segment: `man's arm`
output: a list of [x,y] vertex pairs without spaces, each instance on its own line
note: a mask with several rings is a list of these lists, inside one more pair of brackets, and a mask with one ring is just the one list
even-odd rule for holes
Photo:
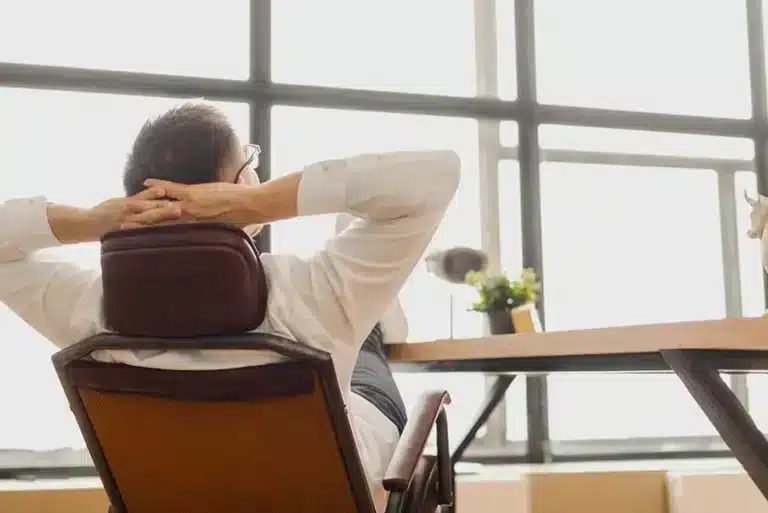
[[[408,322],[398,297],[395,297],[392,303],[382,316],[380,320],[381,327],[385,344],[399,342],[405,342],[408,335]],[[337,235],[344,231],[356,218],[350,214],[344,213],[337,216],[335,227],[335,234]]]
[[65,347],[100,330],[101,284],[98,272],[37,254],[38,250],[62,245],[52,231],[52,225],[66,242],[84,242],[91,239],[82,209],[49,205],[44,198],[9,200],[0,205],[0,300],[26,322],[59,347]]
[[97,232],[89,214],[90,210],[81,208],[54,204],[48,204],[46,209],[48,223],[51,231],[53,234],[57,244],[73,244],[91,242],[99,240],[100,236]]
[[42,197],[10,200],[0,204],[0,301],[58,347],[65,347],[101,330],[102,326],[101,308],[102,290],[100,272],[37,253],[38,250],[67,244],[97,241],[107,231],[119,225],[127,214],[152,210],[157,218],[173,219],[178,214],[172,209],[168,209],[168,201],[149,201],[158,190],[130,198],[117,198],[108,200],[91,209],[87,209],[51,204]]
[[[460,160],[453,151],[423,151],[367,155],[310,165],[301,172],[287,175],[252,188],[244,185],[227,183],[184,185],[158,180],[148,180],[144,183],[151,189],[163,189],[168,197],[178,200],[184,213],[198,220],[227,221],[241,226],[273,222],[294,217],[327,214],[349,214],[357,218],[350,226],[327,243],[325,249],[306,261],[284,262],[271,272],[279,274],[280,287],[292,289],[281,292],[305,308],[300,315],[293,306],[284,310],[286,316],[299,317],[314,325],[314,329],[293,335],[303,339],[321,336],[326,343],[340,343],[352,348],[362,343],[376,322],[380,320],[425,250],[457,189],[460,177]],[[153,223],[144,214],[129,218],[129,226]],[[296,319],[280,319],[285,326],[299,327]]]
[[456,154],[450,151],[425,151],[362,156],[348,159],[320,163],[310,166],[303,171],[298,193],[297,211],[300,216],[334,213],[348,213],[358,218],[352,224],[327,243],[326,247],[308,261],[309,271],[296,276],[308,283],[296,283],[297,292],[332,339],[355,346],[363,341],[375,323],[382,318],[427,247],[457,189],[460,178],[460,162]]

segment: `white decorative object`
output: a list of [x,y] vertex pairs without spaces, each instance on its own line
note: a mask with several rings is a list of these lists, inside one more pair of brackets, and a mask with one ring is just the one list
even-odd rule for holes
[[750,197],[745,190],[744,195],[746,200],[752,209],[750,213],[750,226],[747,232],[748,237],[754,239],[761,238],[761,258],[764,268],[768,273],[768,236],[766,227],[768,226],[768,198],[759,194],[757,199]]
[[754,239],[761,238],[766,226],[768,223],[768,200],[765,196],[759,195],[757,199],[751,198],[745,189],[744,193],[745,199],[752,208],[750,215],[750,227],[747,233],[748,237]]

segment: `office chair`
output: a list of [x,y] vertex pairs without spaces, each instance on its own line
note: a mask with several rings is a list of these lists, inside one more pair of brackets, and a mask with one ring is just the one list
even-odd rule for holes
[[[114,232],[103,237],[101,256],[105,321],[110,331],[91,337],[55,354],[52,361],[115,513],[325,513],[376,513],[329,353],[279,336],[250,332],[263,322],[267,301],[266,280],[255,245],[242,230],[219,223],[170,225]],[[453,490],[445,407],[451,400],[445,391],[423,393],[412,412],[382,485],[389,492],[386,513],[431,513],[452,502]],[[165,370],[101,361],[105,351],[130,350],[139,359],[167,351],[195,352],[202,350],[256,350],[276,354],[275,363],[224,370]],[[437,437],[437,456],[423,453],[433,426]]]

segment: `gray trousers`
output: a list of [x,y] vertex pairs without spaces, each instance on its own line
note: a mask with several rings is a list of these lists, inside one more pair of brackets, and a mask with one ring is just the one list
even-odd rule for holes
[[407,420],[406,409],[403,400],[395,382],[384,350],[382,329],[377,323],[362,346],[351,379],[351,391],[367,400],[383,413],[397,428],[401,435]]

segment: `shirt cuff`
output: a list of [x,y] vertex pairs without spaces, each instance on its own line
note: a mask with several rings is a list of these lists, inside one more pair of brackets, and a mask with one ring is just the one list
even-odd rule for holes
[[47,215],[47,209],[48,203],[45,197],[34,197],[36,198],[15,199],[6,201],[0,208],[0,246],[16,248],[25,254],[30,253],[39,249],[60,246],[61,244],[51,230]]
[[347,201],[348,174],[346,169],[347,163],[343,160],[317,163],[307,167],[303,170],[298,192],[297,205],[298,216],[304,216],[341,213],[348,211]]

